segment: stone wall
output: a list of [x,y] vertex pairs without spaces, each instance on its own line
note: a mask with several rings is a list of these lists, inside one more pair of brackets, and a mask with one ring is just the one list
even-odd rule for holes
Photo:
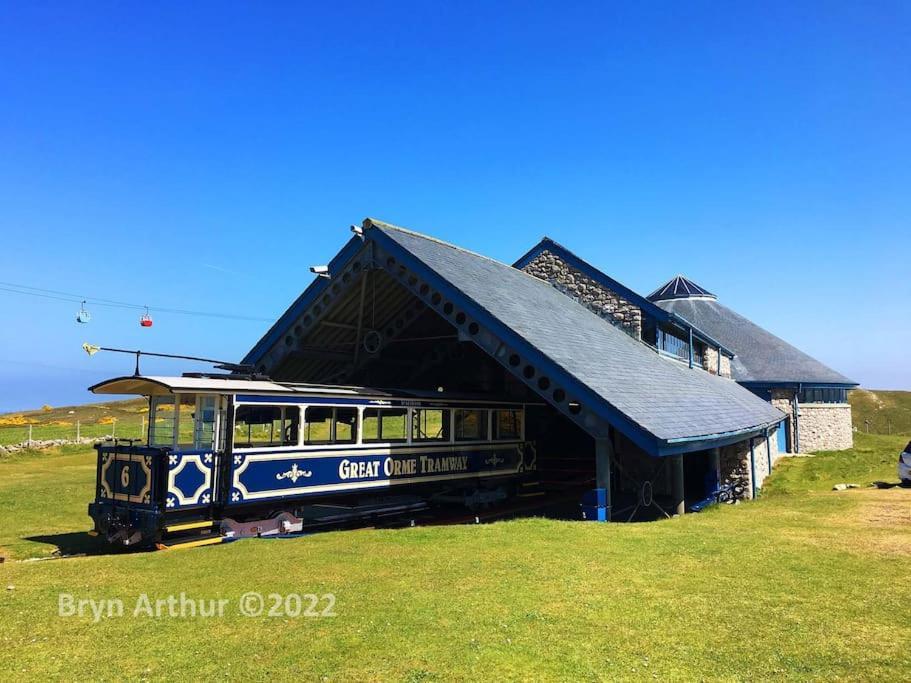
[[[719,352],[714,348],[706,345],[703,356],[703,368],[708,372],[712,374],[719,374],[718,361]],[[722,354],[721,359],[720,376],[728,378],[731,378],[731,366],[730,359],[726,356]]]
[[568,264],[558,256],[545,250],[523,268],[525,272],[548,282],[559,290],[637,339],[641,338],[642,317],[640,308],[627,301],[611,290],[605,287]]
[[734,483],[739,483],[743,489],[745,498],[751,498],[751,486],[749,462],[749,440],[720,448],[720,466],[721,474],[720,481],[722,485]]
[[851,416],[851,406],[846,404],[809,403],[799,405],[799,415],[800,451],[806,453],[824,450],[841,450],[853,448],[853,434]]
[[753,485],[752,476],[755,470],[756,488],[760,489],[771,472],[770,463],[774,466],[775,462],[782,457],[778,452],[774,434],[768,438],[760,437],[753,439],[753,467],[750,461],[750,439],[722,448],[720,456],[721,474],[721,483],[725,484],[737,482],[744,488],[744,499],[752,498]]

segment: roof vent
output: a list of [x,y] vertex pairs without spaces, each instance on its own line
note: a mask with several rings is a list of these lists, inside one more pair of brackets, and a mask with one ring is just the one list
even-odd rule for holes
[[678,275],[659,288],[647,297],[651,301],[655,302],[665,300],[687,298],[707,298],[716,299],[717,297],[693,282],[682,275]]

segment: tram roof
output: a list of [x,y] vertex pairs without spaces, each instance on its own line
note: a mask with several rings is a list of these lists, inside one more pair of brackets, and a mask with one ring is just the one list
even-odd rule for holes
[[154,396],[178,393],[200,393],[270,395],[320,395],[357,397],[361,396],[418,399],[444,401],[528,405],[529,401],[519,401],[488,395],[431,391],[382,389],[359,386],[333,385],[305,383],[277,382],[266,379],[246,379],[227,376],[222,377],[214,376],[126,376],[109,379],[88,388],[94,393],[108,395],[135,395]]
[[97,394],[120,394],[163,395],[173,393],[218,393],[225,394],[248,393],[263,393],[286,394],[308,392],[355,394],[364,393],[362,388],[326,386],[275,382],[268,380],[205,376],[125,376],[106,380],[90,387],[89,390]]

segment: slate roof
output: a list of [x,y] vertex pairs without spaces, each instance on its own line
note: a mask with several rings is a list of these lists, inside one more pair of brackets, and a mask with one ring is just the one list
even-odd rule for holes
[[766,384],[831,384],[857,386],[855,382],[820,362],[715,300],[702,297],[689,298],[678,298],[656,301],[658,305],[699,327],[735,351],[736,355],[732,361],[732,377],[739,382]]
[[650,301],[655,302],[679,298],[704,297],[717,298],[716,296],[685,277],[682,275],[677,275],[664,285],[656,290],[647,297]]
[[499,323],[558,366],[566,376],[553,381],[571,381],[582,386],[659,441],[668,442],[735,433],[769,426],[781,420],[785,415],[732,380],[718,377],[662,356],[643,343],[631,337],[543,281],[503,263],[438,240],[391,225],[368,219],[365,223],[369,237],[373,229],[389,239],[379,241],[385,246],[392,243],[421,263],[459,295],[467,298]]

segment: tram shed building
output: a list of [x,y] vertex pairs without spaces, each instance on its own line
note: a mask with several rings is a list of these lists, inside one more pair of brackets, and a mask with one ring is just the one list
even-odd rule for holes
[[549,240],[543,240],[512,266],[424,235],[368,218],[333,259],[245,357],[244,361],[277,381],[346,384],[493,394],[539,404],[527,414],[526,437],[537,442],[539,476],[548,492],[582,486],[587,518],[622,519],[654,498],[665,511],[680,512],[722,483],[739,483],[748,498],[755,495],[779,454],[776,432],[788,415],[731,377],[738,358],[735,350],[685,317],[629,290]]

